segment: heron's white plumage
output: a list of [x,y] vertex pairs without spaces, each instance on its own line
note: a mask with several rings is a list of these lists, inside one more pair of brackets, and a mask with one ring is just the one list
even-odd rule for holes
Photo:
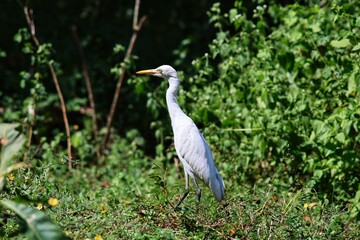
[[203,180],[205,184],[209,187],[218,201],[224,200],[224,190],[225,186],[222,178],[215,166],[211,151],[203,136],[195,124],[181,109],[176,99],[176,94],[177,94],[180,82],[175,69],[168,65],[163,65],[155,69],[136,72],[142,74],[149,74],[167,79],[169,83],[169,87],[166,93],[166,100],[174,135],[174,143],[177,154],[184,167],[186,182],[186,191],[188,187],[188,175],[193,180],[197,189],[198,199],[200,199],[200,190],[196,182],[196,178]]

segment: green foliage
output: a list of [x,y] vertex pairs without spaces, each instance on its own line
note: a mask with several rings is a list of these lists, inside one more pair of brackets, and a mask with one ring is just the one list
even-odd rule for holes
[[10,124],[0,123],[0,143],[1,147],[0,158],[0,190],[2,189],[4,182],[4,177],[12,171],[22,165],[18,165],[12,164],[14,156],[18,154],[22,147],[25,141],[24,135],[20,132],[15,129],[20,125],[18,124]]
[[[22,197],[33,199],[32,206],[42,206],[41,211],[48,215],[62,227],[67,236],[74,239],[94,239],[97,234],[104,239],[141,239],[145,237],[153,239],[173,238],[177,239],[196,238],[223,239],[230,238],[318,238],[322,239],[335,238],[359,238],[358,223],[349,219],[348,212],[339,206],[326,200],[322,201],[310,187],[294,192],[289,192],[286,186],[276,186],[276,182],[265,182],[254,185],[227,185],[227,200],[219,205],[203,184],[199,185],[203,188],[203,196],[201,201],[197,202],[194,188],[180,209],[175,211],[173,206],[182,195],[183,183],[177,176],[176,169],[172,166],[167,168],[163,166],[161,158],[151,162],[144,158],[143,153],[135,148],[139,141],[131,141],[132,134],[126,139],[119,140],[120,144],[112,148],[108,164],[100,167],[87,167],[78,165],[69,175],[66,165],[56,158],[50,159],[47,164],[40,164],[40,161],[32,161],[33,169],[19,169],[14,180],[7,182],[8,186],[3,194],[10,196],[22,192]],[[22,224],[8,219],[7,225],[3,226],[4,238],[10,238]],[[52,207],[44,200],[51,197],[59,199],[58,205]],[[0,214],[0,219],[5,217]]]
[[[209,13],[210,20],[218,30],[216,37],[209,46],[209,52],[192,62],[197,74],[184,80],[182,72],[179,73],[184,90],[180,89],[178,102],[202,130],[206,138],[210,143],[216,160],[227,184],[276,180],[279,185],[284,185],[293,190],[305,187],[315,188],[319,198],[337,202],[351,209],[351,217],[359,216],[360,140],[359,136],[360,116],[359,99],[360,89],[359,46],[360,27],[357,13],[360,9],[356,1],[331,3],[321,5],[309,3],[303,6],[298,4],[284,6],[273,4],[269,6],[260,4],[250,12],[242,1],[237,1],[234,8],[223,14],[218,3],[214,4]],[[148,110],[155,119],[159,119],[160,113],[166,111],[164,97],[167,85],[167,81],[161,81],[157,88],[148,90]],[[167,115],[165,119],[153,121],[151,125],[156,129],[155,136],[159,144],[157,148],[163,151],[172,143],[170,126]]]
[[27,236],[32,239],[42,240],[51,239],[68,239],[63,233],[59,227],[52,223],[50,219],[42,212],[34,209],[23,204],[18,203],[8,200],[1,200],[1,204],[15,212],[19,216],[26,222],[28,230]]
[[[208,52],[194,59],[207,46],[205,36],[211,36],[209,28],[194,17],[183,21],[182,16],[200,16],[208,1],[201,1],[202,8],[190,7],[182,1],[163,2],[165,11],[159,14],[157,6],[142,0],[141,9],[147,9],[148,21],[139,34],[135,51],[139,58],[134,56],[122,63],[131,27],[132,8],[123,4],[117,9],[117,1],[101,2],[85,1],[81,3],[61,1],[56,3],[33,1],[36,32],[42,44],[36,47],[27,28],[9,26],[0,42],[9,39],[16,45],[5,42],[0,52],[0,78],[5,80],[0,90],[0,122],[21,122],[22,131],[33,135],[27,151],[26,163],[12,164],[14,153],[18,153],[26,138],[13,125],[0,124],[0,132],[11,129],[1,139],[17,139],[12,146],[2,145],[1,172],[3,187],[1,199],[27,199],[27,205],[17,203],[3,202],[26,220],[31,213],[46,224],[31,222],[29,226],[36,232],[38,227],[48,227],[62,234],[58,227],[52,224],[46,214],[64,230],[67,236],[76,239],[94,238],[97,234],[106,239],[218,238],[222,239],[235,238],[247,239],[260,238],[292,239],[305,238],[359,238],[360,183],[360,112],[359,108],[360,80],[360,21],[358,14],[360,7],[356,1],[335,1],[264,4],[263,0],[241,1],[216,3],[208,9],[209,20],[217,34],[208,46]],[[151,68],[165,63],[175,65],[182,83],[178,99],[180,105],[196,123],[211,146],[216,164],[226,183],[226,200],[220,204],[215,201],[207,188],[202,184],[203,194],[201,202],[197,202],[193,188],[181,208],[174,212],[173,206],[184,192],[182,170],[178,167],[169,118],[166,108],[165,93],[168,84],[165,80],[140,78],[132,74],[135,65]],[[115,83],[125,67],[126,72],[120,96],[118,111],[111,130],[109,147],[95,165],[96,147],[100,143],[94,136],[86,90],[75,45],[66,31],[75,22],[93,88],[99,126],[105,125]],[[58,98],[48,70],[48,64],[54,65],[63,92],[69,116],[74,169],[70,171],[66,168],[65,137]],[[24,222],[5,209],[0,214],[0,237],[17,238],[27,230]],[[50,20],[46,18],[48,9],[56,12],[58,17]],[[56,207],[48,202],[52,198],[58,199]],[[103,136],[105,129],[99,127],[98,137]],[[1,14],[2,23],[7,21],[7,14]],[[173,41],[180,47],[171,52]],[[192,68],[186,66],[192,58]],[[11,154],[2,155],[9,150]]]
[[[25,221],[26,225],[27,226],[21,227],[27,231],[27,235],[31,238],[40,240],[45,239],[67,239],[58,226],[54,225],[48,217],[43,213],[25,205],[6,199],[2,199],[0,202],[3,206],[13,211],[21,218]],[[13,164],[14,158],[20,151],[25,141],[24,135],[15,129],[20,125],[18,124],[9,124],[1,123],[0,126],[1,153],[0,158],[0,177],[1,191],[3,187],[5,176],[13,176],[11,172],[27,165],[23,163]]]
[[[227,14],[220,14],[219,4],[215,4],[210,11],[210,19],[219,30],[216,37],[210,45],[210,53],[192,62],[198,73],[188,81],[192,84],[187,93],[180,92],[181,97],[179,101],[190,112],[192,118],[206,126],[203,131],[215,150],[214,154],[225,174],[227,181],[232,182],[254,181],[266,178],[278,179],[294,188],[303,187],[312,179],[311,184],[319,193],[319,197],[336,201],[352,202],[353,217],[359,213],[359,204],[355,195],[359,194],[360,159],[359,116],[360,72],[359,63],[360,55],[358,45],[360,33],[359,18],[356,13],[360,10],[359,5],[354,1],[332,4],[303,6],[296,4],[285,6],[276,5],[256,7],[250,17],[239,0]],[[277,24],[271,27],[267,24],[272,21]]]

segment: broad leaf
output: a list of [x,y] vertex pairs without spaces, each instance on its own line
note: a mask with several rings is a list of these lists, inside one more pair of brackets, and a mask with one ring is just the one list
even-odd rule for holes
[[28,228],[28,232],[30,236],[34,239],[41,240],[47,240],[68,239],[66,235],[62,231],[59,226],[55,225],[48,216],[47,216],[42,212],[34,209],[23,204],[17,203],[10,200],[4,199],[6,200],[1,200],[1,204],[7,208],[13,211],[26,222]]
[[1,169],[8,166],[11,159],[16,153],[18,153],[21,148],[22,147],[25,140],[24,135],[20,133],[16,130],[16,126],[17,128],[19,124],[11,124],[1,123],[0,126],[0,136],[2,149],[1,150]]
[[346,39],[338,40],[334,40],[330,42],[331,46],[333,46],[335,48],[345,48],[351,46],[350,40],[345,38]]
[[7,173],[10,168],[12,158],[17,154],[22,147],[25,141],[25,139],[24,135],[17,131],[16,128],[17,128],[19,124],[11,124],[1,123],[0,126],[0,144],[1,148],[0,161],[0,189],[2,188],[3,180],[4,175]]

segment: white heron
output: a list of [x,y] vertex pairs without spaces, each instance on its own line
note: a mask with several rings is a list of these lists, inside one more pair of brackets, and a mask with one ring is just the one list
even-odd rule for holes
[[196,178],[203,180],[213,193],[215,197],[220,203],[224,198],[224,190],[225,186],[222,177],[215,166],[211,151],[205,139],[193,121],[182,110],[178,104],[176,97],[180,83],[176,70],[172,67],[168,65],[163,65],[155,69],[144,70],[136,72],[138,74],[142,74],[151,75],[167,79],[169,83],[169,87],[166,93],[166,100],[174,136],[174,143],[177,154],[184,167],[185,177],[185,189],[186,191],[175,207],[175,208],[179,206],[181,202],[185,199],[189,192],[188,176],[192,179],[196,188],[196,193],[198,201],[200,201],[201,195],[201,190],[198,185]]

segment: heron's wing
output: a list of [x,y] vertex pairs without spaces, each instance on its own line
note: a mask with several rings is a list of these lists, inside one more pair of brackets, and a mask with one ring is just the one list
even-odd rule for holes
[[207,182],[210,176],[210,172],[214,165],[213,160],[210,149],[202,135],[194,123],[191,121],[181,126],[176,132],[174,130],[175,140],[175,147],[178,154],[180,158],[181,158],[190,166],[190,170],[200,178]]
[[202,179],[205,183],[211,190],[218,201],[224,200],[224,190],[225,186],[221,176],[215,166],[211,152],[209,147],[204,138],[192,120],[189,119],[189,121],[182,121],[180,125],[175,125],[174,131],[175,141],[175,147],[178,155],[184,166],[185,170],[188,174],[194,175]]

